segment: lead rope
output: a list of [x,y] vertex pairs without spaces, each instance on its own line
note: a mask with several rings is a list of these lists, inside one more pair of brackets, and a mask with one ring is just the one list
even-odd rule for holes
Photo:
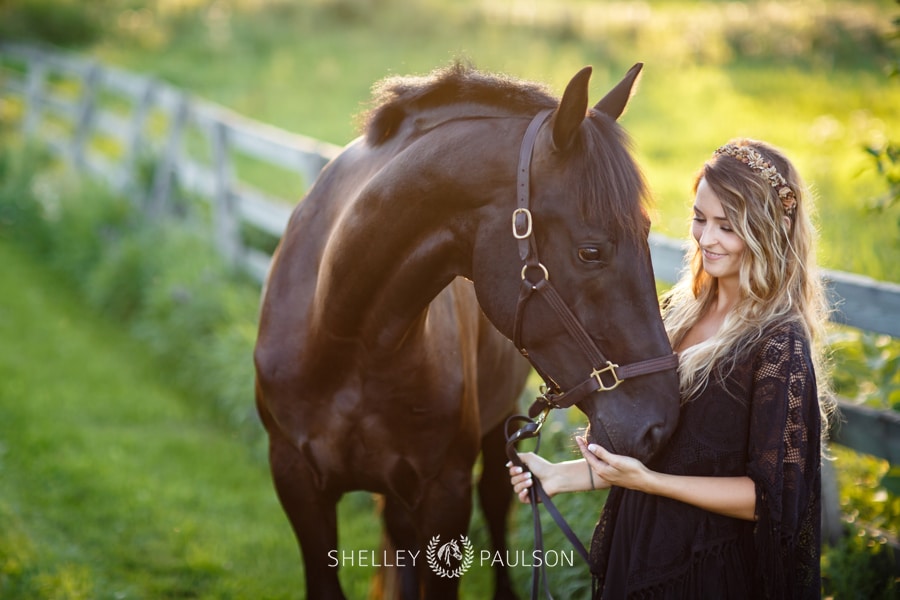
[[[538,504],[543,504],[557,525],[585,562],[589,565],[589,556],[585,547],[547,494],[538,478],[532,474],[532,485],[529,489],[529,498],[531,507],[535,541],[534,545],[535,553],[539,552],[542,560],[540,566],[534,566],[532,574],[532,600],[538,600],[540,593],[541,582],[543,579],[543,590],[548,600],[552,600],[545,567],[542,528]],[[535,454],[539,449],[541,429],[550,409],[547,408],[534,420],[524,415],[512,415],[505,421],[506,449],[507,457],[516,466],[520,467],[525,471],[529,470],[516,451],[516,443],[524,439],[536,438]],[[523,426],[510,435],[510,425],[519,422],[524,422]]]

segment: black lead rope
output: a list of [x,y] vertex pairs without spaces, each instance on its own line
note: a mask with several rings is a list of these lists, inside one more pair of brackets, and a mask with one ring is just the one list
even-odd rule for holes
[[[529,489],[529,496],[532,513],[535,542],[535,552],[541,554],[540,566],[534,566],[532,576],[532,600],[538,600],[541,580],[543,579],[544,592],[547,598],[552,600],[547,581],[544,556],[543,540],[539,509],[539,504],[543,504],[557,525],[585,562],[589,564],[589,558],[587,550],[546,493],[539,479],[532,474],[532,485]],[[535,452],[539,451],[540,439],[540,430],[549,412],[548,407],[534,420],[524,415],[514,415],[508,418],[505,423],[506,451],[509,460],[524,471],[528,470],[516,451],[515,444],[524,439],[536,438]],[[519,422],[525,423],[510,435],[510,425]]]

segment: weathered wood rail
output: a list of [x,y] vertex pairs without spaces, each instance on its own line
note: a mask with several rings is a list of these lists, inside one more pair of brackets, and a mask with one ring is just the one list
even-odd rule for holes
[[[21,109],[21,126],[26,135],[39,139],[72,166],[104,180],[119,192],[141,195],[151,213],[162,213],[172,200],[175,187],[210,205],[217,246],[234,264],[249,271],[260,283],[264,280],[271,256],[245,243],[240,228],[246,223],[274,237],[281,237],[300,188],[292,198],[280,198],[236,176],[235,156],[248,156],[299,176],[307,186],[313,182],[321,168],[340,151],[339,147],[269,126],[189,95],[165,83],[57,52],[16,45],[0,45],[0,102],[15,102]],[[869,331],[900,338],[900,285],[842,272],[824,272],[836,322]],[[872,409],[841,402],[842,422],[832,430],[832,441],[900,465],[900,413]],[[651,238],[654,268],[659,281],[675,282],[683,264],[683,244],[654,234]],[[149,192],[139,183],[142,160],[153,164]],[[109,108],[117,102],[126,106],[124,111]],[[832,514],[828,528],[839,528]],[[829,503],[833,514],[836,501]]]

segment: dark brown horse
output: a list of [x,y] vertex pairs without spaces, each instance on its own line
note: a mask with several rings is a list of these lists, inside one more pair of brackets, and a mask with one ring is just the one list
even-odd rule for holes
[[[572,328],[540,298],[529,300],[534,278],[552,277],[557,296],[594,345],[619,364],[672,354],[659,314],[647,240],[649,223],[644,207],[645,186],[617,120],[628,102],[639,64],[599,104],[588,110],[589,67],[576,74],[559,101],[537,85],[491,76],[457,64],[423,78],[389,79],[380,86],[363,134],[326,167],[292,216],[274,260],[264,296],[256,351],[257,405],[269,435],[271,468],[278,494],[301,546],[309,598],[343,598],[332,556],[337,546],[336,503],[344,492],[363,489],[385,495],[385,526],[395,547],[419,553],[417,563],[402,576],[404,597],[455,598],[459,579],[434,572],[424,560],[426,546],[435,539],[451,540],[466,534],[471,511],[471,470],[483,447],[484,465],[479,491],[494,545],[502,549],[511,492],[504,466],[502,422],[513,410],[529,367],[518,354],[525,353],[559,397],[596,379],[598,385],[572,398],[589,417],[591,438],[619,452],[647,458],[669,437],[678,416],[677,384],[674,369],[635,377],[609,391],[594,392],[610,376],[573,342]],[[526,128],[533,130],[524,175],[526,209],[517,208],[519,153]],[[540,251],[540,262],[523,267],[522,243]],[[506,573],[499,572],[495,597],[512,597]]]

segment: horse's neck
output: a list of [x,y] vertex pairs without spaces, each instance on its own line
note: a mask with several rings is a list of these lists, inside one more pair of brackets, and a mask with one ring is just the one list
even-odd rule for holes
[[410,329],[423,327],[423,312],[429,303],[454,277],[454,269],[448,260],[449,248],[457,241],[431,217],[427,198],[411,198],[401,207],[399,198],[378,198],[365,191],[344,208],[324,249],[321,268],[318,275],[314,321],[335,339],[357,339],[364,344],[383,349],[395,348],[411,333]]
[[[486,204],[486,191],[496,185],[497,173],[508,169],[512,178],[516,152],[490,152],[505,125],[491,113],[452,120],[447,112],[438,110],[406,120],[399,134],[381,146],[357,145],[350,160],[337,166],[331,178],[336,188],[321,192],[342,203],[342,208],[328,228],[331,232],[324,249],[317,284],[317,320],[334,336],[358,339],[385,349],[398,345],[409,333],[409,328],[422,325],[421,315],[431,300],[457,275],[469,275],[478,214]],[[488,117],[497,126],[485,127],[483,119]],[[360,169],[365,172],[360,183]]]

